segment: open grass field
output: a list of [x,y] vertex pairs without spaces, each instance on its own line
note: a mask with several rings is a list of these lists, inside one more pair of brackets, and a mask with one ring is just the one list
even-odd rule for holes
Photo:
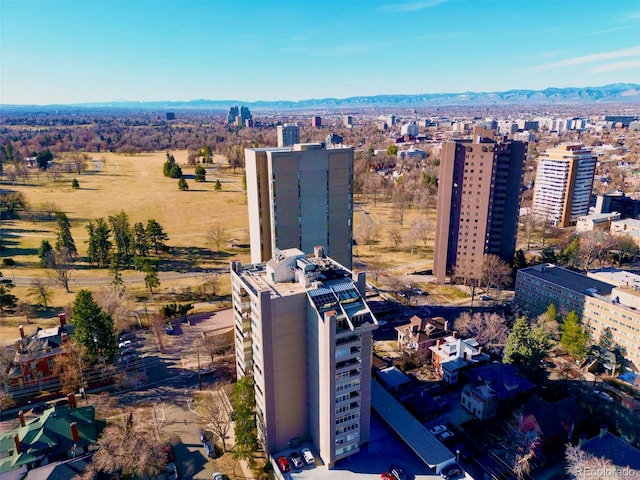
[[[208,169],[206,182],[195,182],[193,178],[194,168],[186,166],[187,151],[172,152],[181,168],[189,186],[189,191],[179,191],[176,180],[163,176],[162,166],[166,159],[165,152],[146,153],[130,156],[109,153],[93,155],[86,171],[80,175],[68,173],[55,178],[43,173],[33,175],[24,185],[20,179],[9,185],[4,177],[0,188],[23,192],[31,211],[38,212],[44,203],[54,203],[57,210],[66,212],[72,226],[72,234],[81,257],[86,255],[87,225],[89,221],[114,215],[123,210],[128,214],[130,224],[154,219],[162,225],[169,238],[167,245],[171,247],[171,253],[162,255],[160,294],[202,283],[202,275],[184,275],[178,278],[163,276],[163,270],[187,272],[216,269],[227,270],[230,257],[248,261],[248,248],[233,248],[225,242],[221,247],[221,252],[214,252],[215,248],[207,239],[207,232],[216,224],[223,225],[229,239],[233,239],[242,245],[248,244],[248,215],[242,184],[243,172],[220,171],[215,165]],[[37,251],[42,239],[55,243],[56,220],[42,219],[40,213],[35,220],[22,211],[19,219],[2,221],[2,232],[5,246],[1,258],[11,258],[16,262],[14,267],[2,267],[2,273],[8,278],[47,277],[47,270],[38,267]],[[106,269],[91,268],[81,259],[72,274],[72,279],[85,279],[87,285],[109,284],[109,275]],[[24,318],[5,315],[0,322],[0,341],[15,337],[15,327],[21,323],[27,323]],[[75,293],[67,294],[61,286],[52,285],[53,297],[50,310],[63,307],[73,301]],[[21,300],[34,302],[28,295],[28,282],[16,280],[17,287],[12,292]],[[144,292],[139,273],[124,272],[125,281],[139,279],[130,289]],[[221,290],[228,292],[228,277],[223,275]],[[80,189],[73,189],[71,185],[73,177],[79,181]],[[223,189],[217,192],[213,186],[218,178]],[[216,157],[220,165],[227,165],[224,158]],[[53,312],[44,312],[43,316],[50,317]],[[39,324],[47,325],[46,319],[41,319]]]

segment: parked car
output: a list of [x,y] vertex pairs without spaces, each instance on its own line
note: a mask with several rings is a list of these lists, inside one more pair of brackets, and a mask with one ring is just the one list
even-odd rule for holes
[[219,472],[214,472],[213,475],[212,480],[224,480],[223,475]]
[[163,452],[165,456],[166,461],[170,463],[170,462],[174,462],[175,456],[174,458],[174,453],[171,445],[167,444],[163,446]]
[[450,440],[454,438],[454,434],[451,432],[447,430],[446,430],[438,435],[437,434],[438,439],[443,442]]
[[291,469],[291,467],[288,462],[286,457],[285,456],[281,456],[277,458],[277,463],[280,469],[283,473],[288,473]]
[[167,480],[177,480],[178,478],[177,469],[175,463],[171,462],[167,464]]
[[301,456],[298,452],[295,451],[290,454],[289,459],[295,468],[298,469],[303,468],[304,464],[303,460]]
[[213,457],[214,455],[214,448],[210,441],[208,441],[203,443],[203,447],[208,457]]
[[173,335],[174,331],[174,327],[172,323],[170,322],[166,322],[164,326],[164,329],[167,334],[172,335]]
[[215,367],[212,365],[211,365],[204,367],[200,368],[200,375],[205,375],[216,372],[215,371]]
[[614,398],[608,393],[604,391],[600,390],[594,390],[594,395],[608,402],[613,402]]
[[393,465],[389,467],[389,472],[395,480],[408,480],[408,477],[404,471],[401,467],[396,465]]
[[446,431],[447,431],[447,429],[445,425],[436,425],[436,426],[429,428],[429,432],[433,434],[434,435],[438,435]]
[[462,471],[461,467],[456,464],[446,467],[441,472],[441,477],[445,480],[453,480],[461,476],[462,475]]
[[389,473],[387,472],[383,472],[381,475],[381,480],[395,480],[393,476]]
[[36,414],[40,414],[44,412],[45,410],[49,408],[49,405],[45,403],[43,404],[37,405],[30,409],[31,413]]
[[123,340],[125,341],[121,341],[118,345],[118,348],[121,349],[129,347],[133,344],[132,340]]
[[484,295],[479,298],[483,301],[488,301],[493,299],[490,296]]
[[301,452],[303,457],[305,461],[308,465],[312,465],[315,464],[315,459],[310,449],[308,448],[303,448]]

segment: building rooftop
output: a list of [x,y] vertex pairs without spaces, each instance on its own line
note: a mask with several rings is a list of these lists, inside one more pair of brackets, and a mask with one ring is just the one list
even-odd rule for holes
[[550,264],[541,264],[519,270],[519,271],[548,282],[562,285],[566,288],[582,294],[586,294],[594,292],[603,296],[610,295],[614,285],[604,281],[598,280],[570,270]]
[[640,275],[632,272],[610,268],[593,271],[589,271],[587,274],[589,277],[604,281],[618,286],[627,286],[640,288]]
[[621,468],[627,467],[640,472],[640,450],[635,448],[627,442],[605,430],[601,434],[590,439],[583,444],[582,449],[586,452],[595,456],[608,459],[614,465]]

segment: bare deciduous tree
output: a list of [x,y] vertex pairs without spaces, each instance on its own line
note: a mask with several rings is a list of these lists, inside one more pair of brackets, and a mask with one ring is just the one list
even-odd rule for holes
[[72,341],[68,340],[63,346],[63,353],[54,357],[54,373],[58,375],[61,385],[63,393],[73,393],[84,387],[83,382],[84,375],[83,372],[87,369],[86,350],[83,346]]
[[628,467],[623,468],[615,465],[606,458],[598,457],[586,452],[578,446],[574,446],[570,444],[566,444],[565,448],[566,470],[575,480],[584,480],[596,478],[619,479],[631,477],[638,474],[638,472]]
[[216,247],[216,252],[220,252],[220,245],[227,240],[228,236],[227,232],[222,224],[217,223],[212,226],[207,233],[208,243],[212,244]]
[[470,314],[464,311],[455,321],[455,327],[464,337],[475,337],[480,345],[486,346],[491,350],[501,349],[505,344],[508,337],[508,330],[505,318],[495,313],[489,313],[487,312]]
[[52,250],[47,254],[46,265],[52,270],[51,273],[52,278],[64,288],[70,294],[69,284],[73,265],[74,257],[65,246],[59,250]]
[[35,278],[30,282],[30,287],[28,291],[29,296],[35,299],[45,310],[48,308],[48,304],[54,294],[51,290],[51,284],[48,280],[41,278]]
[[392,242],[393,243],[395,248],[397,248],[402,239],[401,231],[399,227],[398,226],[388,227],[387,231],[389,238]]
[[207,431],[211,432],[216,436],[221,439],[223,451],[227,452],[226,445],[226,441],[227,435],[231,427],[231,420],[228,408],[225,404],[223,397],[224,393],[219,389],[201,396],[197,404],[190,406],[190,410],[199,418],[203,428]]
[[229,343],[226,334],[208,334],[204,331],[200,342],[205,352],[209,355],[211,359],[211,363],[214,363],[215,356],[223,354],[226,350]]
[[103,431],[97,443],[99,448],[93,458],[96,470],[111,473],[120,471],[123,475],[140,477],[144,478],[160,474],[166,467],[166,458],[163,448],[164,443],[160,440],[157,423],[152,417],[144,416],[138,411],[135,416],[132,411],[121,419],[107,426]]

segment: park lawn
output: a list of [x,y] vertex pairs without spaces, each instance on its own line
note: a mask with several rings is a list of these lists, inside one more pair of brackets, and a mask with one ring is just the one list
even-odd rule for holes
[[376,223],[375,240],[371,246],[362,244],[359,238],[361,222],[360,216],[356,213],[354,217],[354,238],[358,241],[358,245],[354,248],[354,254],[358,256],[358,260],[376,265],[393,275],[402,275],[416,271],[430,269],[433,265],[433,255],[435,236],[435,230],[430,233],[426,247],[420,241],[412,253],[407,241],[412,223],[419,218],[424,218],[435,227],[435,210],[429,210],[426,215],[424,209],[419,210],[414,207],[405,209],[403,223],[401,227],[401,240],[396,248],[388,233],[389,229],[399,227],[397,211],[391,201],[382,201],[378,200],[376,205],[369,201],[359,202],[356,205],[365,209]]
[[[220,253],[213,252],[214,247],[207,242],[207,232],[214,224],[223,224],[229,238],[240,244],[248,244],[248,212],[242,185],[243,171],[222,173],[214,165],[208,168],[206,182],[200,183],[193,181],[194,168],[186,166],[187,151],[172,152],[182,169],[190,190],[185,192],[178,190],[177,180],[162,176],[162,165],[167,158],[164,152],[146,153],[130,156],[111,153],[92,154],[92,158],[100,162],[89,162],[87,171],[81,174],[63,174],[57,181],[42,173],[32,176],[25,186],[19,180],[13,185],[2,184],[1,188],[7,188],[24,193],[28,204],[36,209],[45,202],[52,202],[70,218],[72,232],[80,257],[86,256],[87,225],[89,221],[114,215],[123,210],[128,214],[130,224],[154,219],[162,225],[169,238],[170,253],[160,253],[164,263],[160,268],[188,272],[193,268],[227,270],[230,258],[249,259],[248,248],[232,248],[222,243]],[[41,240],[47,239],[54,244],[56,225],[55,219],[33,221],[23,214],[22,218],[3,222],[3,231],[6,245],[2,258],[14,258],[15,266],[1,268],[6,277],[47,277],[47,269],[39,268],[37,253]],[[46,317],[32,320],[43,327],[55,324],[54,311],[72,303],[76,292],[67,293],[61,286],[52,285],[53,296],[50,311],[40,313]],[[176,292],[202,284],[202,278],[195,275],[187,278],[163,280],[157,294]],[[6,315],[0,321],[0,340],[3,344],[14,338],[19,324],[28,324],[25,317]],[[72,279],[104,279],[110,277],[107,269],[90,268],[81,257],[72,273]],[[21,300],[35,302],[28,294],[29,286],[18,286],[11,292]],[[127,286],[133,297],[148,295],[143,283],[133,283]],[[221,275],[219,293],[228,293],[230,289],[228,275]],[[140,273],[127,271],[122,273],[125,281]],[[81,189],[71,189],[72,178],[77,178]],[[222,185],[222,191],[215,191],[214,185],[217,178]],[[224,158],[216,156],[216,160],[224,164]],[[93,290],[105,287],[96,285]]]

